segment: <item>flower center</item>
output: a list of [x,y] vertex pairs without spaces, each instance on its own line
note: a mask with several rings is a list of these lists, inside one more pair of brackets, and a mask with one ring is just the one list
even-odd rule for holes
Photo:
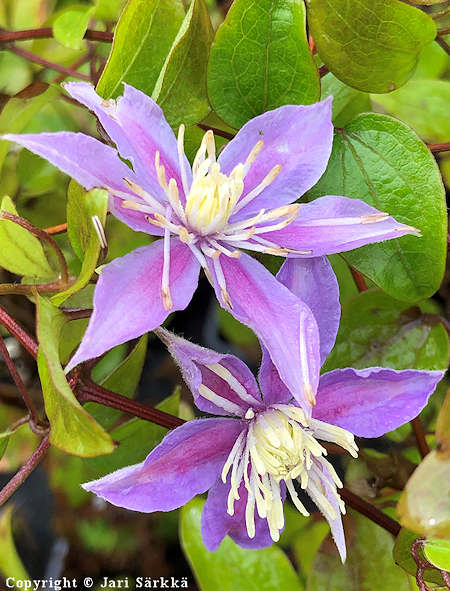
[[336,489],[342,484],[333,467],[325,458],[327,451],[316,439],[320,439],[338,444],[356,458],[358,449],[351,433],[343,429],[315,419],[307,419],[303,411],[292,405],[276,404],[269,407],[263,412],[256,414],[250,408],[244,417],[249,421],[248,430],[242,432],[236,441],[223,468],[222,479],[225,483],[231,469],[230,488],[228,499],[228,514],[234,515],[234,504],[245,491],[247,498],[245,511],[247,532],[250,538],[254,538],[255,530],[254,512],[256,507],[259,517],[267,519],[272,540],[278,541],[280,532],[284,525],[282,482],[286,487],[296,508],[304,515],[310,515],[299,499],[292,480],[298,480],[301,487],[307,491],[310,496],[328,519],[336,519],[339,511],[345,513],[345,507]]
[[202,235],[206,235],[218,232],[224,228],[243,190],[243,167],[236,169],[229,177],[220,172],[220,165],[216,162],[211,163],[211,159],[208,158],[196,169],[191,187],[186,199],[185,213],[189,227]]

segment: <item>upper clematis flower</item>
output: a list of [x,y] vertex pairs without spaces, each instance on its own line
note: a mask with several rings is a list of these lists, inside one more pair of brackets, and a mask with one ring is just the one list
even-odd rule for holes
[[253,330],[268,349],[282,379],[302,406],[307,404],[318,377],[302,374],[300,343],[314,340],[315,326],[308,309],[258,262],[240,249],[292,257],[315,257],[347,250],[366,244],[418,232],[359,200],[336,196],[323,197],[309,204],[292,203],[319,180],[326,167],[332,147],[331,99],[309,106],[287,105],[261,115],[247,122],[217,158],[213,133],[207,130],[191,168],[183,149],[184,126],[180,126],[177,140],[158,106],[147,95],[125,84],[124,95],[116,100],[103,100],[89,83],[72,83],[65,84],[66,90],[78,101],[92,110],[118,149],[113,148],[83,134],[66,132],[3,136],[46,158],[86,188],[101,187],[109,191],[111,212],[131,228],[164,238],[113,261],[103,269],[95,291],[94,308],[86,334],[68,369],[83,361],[100,355],[112,347],[158,327],[171,311],[185,309],[197,285],[201,266],[213,285],[220,304]]
[[[210,489],[202,517],[202,534],[205,545],[211,551],[215,551],[227,534],[243,548],[260,548],[276,542],[284,525],[283,506],[287,490],[295,506],[304,516],[309,514],[296,493],[299,487],[305,490],[328,520],[341,557],[345,560],[345,542],[341,519],[345,507],[337,491],[342,484],[330,462],[326,459],[327,451],[321,441],[336,443],[356,458],[358,449],[353,437],[377,437],[412,419],[421,411],[444,373],[439,371],[397,370],[376,367],[360,370],[351,368],[334,370],[321,376],[315,392],[316,404],[309,415],[292,400],[292,394],[284,384],[265,349],[259,376],[260,394],[256,380],[245,364],[234,356],[221,354],[195,345],[161,328],[156,331],[166,344],[177,362],[200,410],[213,414],[231,416],[191,420],[167,435],[142,463],[124,468],[98,480],[85,484],[84,488],[118,506],[145,512],[172,510],[186,503],[194,496]],[[322,352],[329,348],[339,312],[337,292],[331,287],[326,303],[315,310],[325,345]],[[281,276],[295,293],[306,284],[320,286],[313,278],[305,276],[303,261],[292,260],[285,262]]]

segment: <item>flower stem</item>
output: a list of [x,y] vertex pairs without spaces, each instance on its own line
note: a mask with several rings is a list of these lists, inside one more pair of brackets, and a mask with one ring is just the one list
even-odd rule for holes
[[1,211],[0,218],[11,221],[26,229],[38,238],[48,243],[53,249],[59,261],[61,272],[61,278],[64,283],[68,283],[69,279],[68,267],[64,256],[59,246],[53,238],[43,230],[34,226],[25,219],[5,211]]
[[47,434],[42,440],[37,448],[27,461],[11,479],[7,484],[0,492],[0,507],[6,502],[37,466],[44,457],[50,446],[49,435]]
[[340,489],[340,494],[345,503],[377,524],[396,537],[401,529],[400,524],[381,511],[373,505],[346,488]]
[[30,354],[35,360],[37,357],[38,346],[36,342],[10,315],[1,305],[0,307],[0,322],[22,345]]
[[[53,38],[53,29],[49,26],[44,28],[15,31],[0,31],[0,43],[29,40],[34,39]],[[113,34],[109,32],[97,31],[88,29],[84,35],[84,39],[95,41],[108,42],[113,42]]]
[[20,376],[6,346],[3,338],[0,333],[0,354],[2,355],[10,373],[22,397],[24,402],[29,411],[32,422],[37,424],[39,420],[37,409],[33,401],[29,395],[25,385]]

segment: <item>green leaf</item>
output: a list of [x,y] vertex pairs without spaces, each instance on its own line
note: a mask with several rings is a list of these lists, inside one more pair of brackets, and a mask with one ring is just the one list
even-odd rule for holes
[[342,82],[332,74],[329,73],[321,79],[322,99],[333,96],[332,111],[332,118],[333,124],[337,127],[342,127],[349,123],[355,116],[362,112],[371,111],[371,104],[369,94],[360,91],[347,85]]
[[450,540],[445,540],[434,538],[432,538],[427,540],[423,550],[428,561],[441,570],[450,571]]
[[203,0],[193,0],[167,57],[155,86],[152,97],[161,106],[169,123],[174,127],[182,122],[186,124],[198,122],[210,112],[206,89],[206,71],[210,47],[213,36],[213,32],[208,10]]
[[431,142],[446,142],[450,136],[450,119],[448,115],[450,100],[450,81],[440,80],[425,80],[413,79],[402,88],[392,93],[384,95],[372,95],[372,99],[375,105],[380,105],[385,111],[401,120],[415,130],[422,139]]
[[436,27],[433,20],[423,12],[398,0],[360,0],[356,3],[345,0],[306,0],[308,11],[308,22],[320,56],[332,72],[345,83],[362,91],[381,93],[392,91],[406,82],[413,73],[421,49],[433,41],[436,35]]
[[[1,510],[0,517],[0,572],[5,579],[11,577],[21,583],[29,582],[31,584],[29,577],[16,550],[12,532],[12,516],[13,506],[9,505]],[[16,585],[17,589],[20,586]]]
[[98,93],[105,98],[115,97],[122,92],[122,82],[127,82],[149,95],[152,93],[162,67],[184,17],[184,10],[181,0],[129,0],[122,14],[116,27],[112,49],[105,68],[97,86]]
[[[7,133],[18,133],[22,132],[24,128],[37,114],[44,106],[59,96],[59,89],[55,88],[47,88],[44,92],[32,98],[14,98],[9,99],[0,114],[0,134]],[[0,140],[0,171],[9,148],[9,141]]]
[[108,194],[106,190],[93,188],[91,191],[79,193],[76,189],[68,192],[68,211],[67,215],[69,238],[74,246],[74,250],[83,252],[82,265],[77,281],[64,291],[52,297],[52,302],[56,305],[62,304],[66,299],[86,286],[90,280],[96,268],[101,246],[98,235],[93,222],[93,216],[97,217],[103,227],[105,223],[108,203]]
[[60,449],[69,453],[83,457],[93,457],[103,454],[111,453],[114,449],[114,444],[112,440],[99,424],[85,411],[76,399],[69,386],[59,360],[59,341],[62,328],[66,321],[65,315],[44,298],[37,296],[37,331],[39,344],[38,359],[38,369],[42,385],[46,413],[51,424],[50,442]]
[[307,591],[379,591],[383,590],[410,591],[408,576],[392,560],[393,538],[389,533],[359,513],[350,510],[346,523],[347,560],[343,565],[337,552],[330,538],[325,540],[316,556],[308,577]]
[[[145,420],[137,418],[133,418],[111,431],[111,436],[119,445],[112,454],[85,461],[90,478],[94,479],[126,466],[142,462],[146,457],[162,440],[167,433],[167,429]],[[156,406],[158,409],[176,416],[178,412],[180,396],[180,391],[177,387],[173,394]]]
[[63,45],[72,49],[79,50],[82,46],[83,38],[89,23],[91,16],[95,9],[95,6],[77,5],[73,5],[64,10],[55,20],[53,24],[53,32],[55,39]]
[[285,591],[302,591],[302,586],[296,575],[292,566],[287,557],[279,547],[275,546],[258,550],[246,550],[237,545],[228,537],[224,539],[218,550],[212,553],[206,549],[202,540],[200,529],[201,517],[204,501],[199,498],[195,498],[181,509],[180,532],[180,539],[183,550],[192,568],[198,583],[202,591],[234,591],[242,589],[249,591],[271,591],[278,589]]
[[252,117],[285,104],[311,104],[320,98],[320,80],[307,40],[305,26],[305,8],[302,0],[235,0],[230,9],[224,22],[218,30],[212,47],[208,72],[208,90],[211,103],[218,115],[235,128],[239,128]]
[[0,439],[0,460],[1,460],[7,448],[8,444],[9,438],[2,438],[4,439]]
[[[13,222],[8,220],[0,219],[0,266],[14,273],[21,275],[43,278],[55,278],[56,272],[50,267],[39,239],[26,229]],[[0,211],[4,211],[18,216],[18,214],[13,202],[9,197],[5,196],[1,202]]]
[[[415,576],[417,571],[417,565],[411,553],[411,545],[418,537],[418,535],[414,533],[402,528],[399,535],[397,536],[393,550],[393,556],[395,563],[405,570],[408,574]],[[424,581],[434,583],[440,586],[444,586],[444,583],[441,574],[435,570],[427,569],[424,573]]]
[[[130,398],[134,396],[140,379],[146,355],[148,338],[147,334],[140,338],[137,344],[130,353],[100,384],[107,389]],[[88,402],[85,407],[86,411],[90,414],[106,429],[111,428],[121,413],[118,410],[91,402]]]
[[430,151],[406,125],[388,116],[371,113],[360,115],[342,130],[336,133],[332,151],[327,170],[318,183],[308,194],[309,199],[325,195],[342,195],[359,199],[395,217],[398,221],[418,228],[423,233],[421,237],[407,236],[360,248],[343,254],[347,261],[393,297],[406,301],[414,302],[432,295],[439,287],[444,273],[446,246],[446,212],[445,195],[438,167]]
[[398,369],[408,368],[436,370],[447,368],[449,351],[446,331],[437,316],[422,315],[418,308],[408,308],[407,304],[393,299],[379,290],[368,290],[349,300],[343,304],[340,326],[335,345],[324,365],[324,372],[335,368],[352,367],[361,368],[377,366]]

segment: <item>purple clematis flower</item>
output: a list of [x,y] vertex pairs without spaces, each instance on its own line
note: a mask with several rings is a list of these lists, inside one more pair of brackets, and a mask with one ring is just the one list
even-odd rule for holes
[[351,249],[367,244],[418,232],[361,201],[338,196],[326,196],[308,204],[292,203],[319,180],[325,169],[331,152],[333,135],[330,99],[310,106],[287,105],[261,115],[248,122],[217,158],[213,133],[207,130],[191,168],[184,152],[184,125],[180,126],[177,139],[158,106],[148,96],[126,84],[121,98],[105,100],[98,96],[90,84],[73,82],[65,85],[66,90],[78,101],[92,110],[118,149],[113,148],[83,134],[65,132],[6,136],[47,159],[86,188],[101,187],[109,191],[111,212],[134,229],[164,238],[113,261],[103,269],[95,291],[93,312],[83,341],[66,370],[161,325],[169,313],[187,306],[197,286],[199,271],[202,267],[215,289],[220,304],[255,332],[269,351],[281,377],[301,405],[308,406],[316,377],[302,374],[301,343],[314,340],[315,326],[308,309],[262,265],[240,249],[291,257],[315,257]]
[[[277,540],[284,525],[283,506],[287,491],[298,510],[305,515],[309,515],[297,493],[298,486],[305,490],[327,519],[342,559],[346,556],[345,541],[340,514],[346,510],[338,491],[342,484],[330,462],[326,459],[327,451],[320,441],[336,443],[356,458],[358,449],[353,437],[378,437],[412,419],[420,412],[443,375],[442,371],[397,370],[376,367],[360,370],[350,368],[334,370],[321,376],[316,391],[316,404],[309,415],[295,403],[265,349],[259,376],[259,386],[247,366],[235,356],[220,354],[193,344],[161,328],[157,332],[179,365],[199,409],[221,417],[192,420],[168,434],[142,463],[124,468],[98,480],[85,484],[84,488],[116,505],[141,512],[166,511],[182,506],[197,494],[210,490],[202,517],[202,534],[205,545],[211,551],[216,550],[226,534],[244,548],[262,548]],[[279,276],[295,294],[304,295],[304,285],[319,288],[328,270],[324,266],[314,278],[301,260],[291,259],[284,263]],[[323,344],[322,354],[333,345],[339,312],[338,291],[331,285],[326,303],[314,302]]]

